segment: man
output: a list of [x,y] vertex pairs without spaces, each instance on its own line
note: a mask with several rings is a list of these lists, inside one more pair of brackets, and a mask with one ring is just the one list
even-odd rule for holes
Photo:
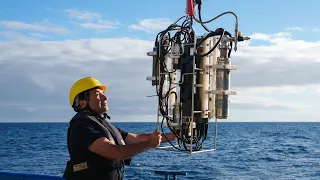
[[104,93],[107,89],[107,87],[103,85],[96,79],[92,77],[86,77],[75,82],[70,90],[70,104],[77,113],[70,121],[70,126],[68,129],[68,136],[67,140],[70,157],[70,161],[68,161],[64,176],[68,180],[119,180],[123,179],[121,172],[125,162],[130,161],[130,158],[138,154],[159,146],[161,142],[166,142],[166,140],[173,141],[175,138],[173,134],[165,134],[165,138],[156,130],[151,134],[139,134],[129,133],[113,126],[106,118],[111,119],[107,114],[108,109],[107,98]]

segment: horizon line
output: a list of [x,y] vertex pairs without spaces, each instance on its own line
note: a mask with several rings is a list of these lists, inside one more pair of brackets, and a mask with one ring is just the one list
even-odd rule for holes
[[[216,123],[320,123],[320,121],[219,121]],[[5,123],[69,123],[69,121],[0,121],[0,123],[4,124]],[[109,121],[112,123],[157,123],[157,122],[151,121]],[[208,123],[212,123],[214,124],[216,122],[212,122],[212,121]],[[161,123],[161,122],[158,122],[158,123],[162,124]]]

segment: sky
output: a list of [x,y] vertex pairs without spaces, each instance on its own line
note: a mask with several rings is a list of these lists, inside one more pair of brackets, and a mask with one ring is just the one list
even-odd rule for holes
[[[62,1],[36,0],[13,0],[0,2],[0,9],[0,122],[68,122],[75,113],[69,105],[69,89],[76,80],[88,76],[93,76],[108,87],[107,92],[111,121],[115,122],[126,121],[147,121],[156,122],[157,98],[147,96],[156,94],[155,87],[145,78],[151,75],[152,58],[146,55],[151,51],[157,34],[185,14],[186,0],[163,0],[109,1],[93,0],[89,1],[77,0]],[[315,121],[319,122],[320,78],[320,32],[319,13],[320,0],[300,1],[296,0],[242,1],[231,0],[224,4],[219,4],[220,1],[202,0],[202,20],[208,20],[226,11],[235,12],[239,19],[239,29],[243,35],[252,38],[248,41],[239,43],[237,51],[231,54],[232,64],[238,66],[239,70],[231,71],[231,89],[239,93],[230,97],[230,118],[218,121],[253,122],[295,121],[306,122]],[[230,32],[234,33],[235,18],[231,15],[226,15],[206,25],[212,30],[221,27]],[[206,32],[199,24],[194,24],[196,33],[200,35]]]

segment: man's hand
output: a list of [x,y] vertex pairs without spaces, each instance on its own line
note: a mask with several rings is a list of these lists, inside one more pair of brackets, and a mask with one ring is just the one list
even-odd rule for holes
[[154,148],[158,147],[160,145],[162,138],[161,133],[157,131],[157,128],[149,137],[148,141],[151,147]]
[[165,133],[167,134],[163,134],[162,137],[162,142],[174,141],[176,137],[173,133]]

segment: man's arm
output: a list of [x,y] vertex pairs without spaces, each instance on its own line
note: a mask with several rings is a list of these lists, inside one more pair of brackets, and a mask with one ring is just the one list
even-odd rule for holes
[[156,147],[160,144],[161,140],[161,136],[159,132],[154,130],[153,134],[149,135],[148,139],[145,139],[145,141],[143,141],[135,143],[123,145],[115,145],[110,142],[107,138],[103,137],[100,138],[96,140],[89,146],[89,150],[104,157],[109,159],[120,160],[124,160],[132,157],[140,153]]
[[[142,142],[148,140],[148,139],[151,134],[140,134],[128,133],[127,138],[126,136],[125,142],[126,144],[130,144]],[[162,138],[161,139],[161,143],[163,143],[169,141],[174,141],[175,139],[175,135],[172,133],[164,133],[166,134],[161,134]],[[167,137],[164,137],[165,136]]]
[[109,159],[118,160],[123,160],[128,159],[140,153],[156,147],[161,143],[161,135],[159,131],[154,131],[152,135],[145,141],[137,143],[125,145],[116,145],[110,142],[105,136],[105,135],[98,130],[95,124],[90,121],[78,121],[78,123],[73,126],[71,135],[70,136],[72,142],[77,144],[81,148],[86,148],[91,151],[101,156]]

